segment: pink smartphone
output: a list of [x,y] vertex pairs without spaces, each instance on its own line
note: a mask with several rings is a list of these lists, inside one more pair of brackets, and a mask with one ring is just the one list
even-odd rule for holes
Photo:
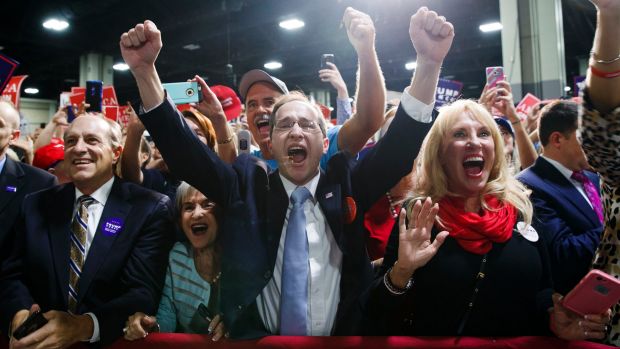
[[504,71],[502,66],[498,66],[496,67],[486,67],[486,73],[487,85],[488,85],[490,89],[496,86],[498,81],[502,81],[506,79],[505,78]]
[[615,304],[620,300],[620,281],[613,277],[599,270],[593,269],[564,297],[563,306],[582,316],[588,314],[602,314]]

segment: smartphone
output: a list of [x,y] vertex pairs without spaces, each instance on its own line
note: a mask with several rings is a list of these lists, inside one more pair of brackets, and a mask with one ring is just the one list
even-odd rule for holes
[[70,104],[69,103],[66,107],[67,121],[69,123],[73,122],[76,116],[74,111],[74,107]]
[[239,154],[250,154],[251,135],[249,131],[244,129],[243,129],[239,131],[237,135],[238,139],[238,150]]
[[204,304],[205,303],[200,303],[198,307],[198,314],[203,318],[210,324],[214,317],[213,315]]
[[487,84],[489,88],[494,88],[497,84],[497,82],[505,80],[504,70],[502,66],[498,66],[496,67],[486,67],[486,74]]
[[37,311],[29,315],[29,316],[18,328],[13,331],[12,336],[18,340],[34,332],[45,325],[48,322],[40,311]]
[[602,314],[615,304],[620,300],[620,281],[613,277],[599,270],[593,269],[564,297],[563,306],[582,316],[588,314]]
[[166,91],[168,96],[172,99],[175,104],[179,104],[198,103],[202,100],[202,94],[197,81],[191,81],[189,82],[167,83],[161,84]]
[[85,110],[88,112],[102,112],[103,81],[93,80],[89,80],[91,81],[86,81],[85,103],[91,105]]
[[327,66],[327,62],[334,64],[335,60],[334,59],[334,54],[323,54],[321,57],[321,69],[331,69],[331,68],[328,64]]

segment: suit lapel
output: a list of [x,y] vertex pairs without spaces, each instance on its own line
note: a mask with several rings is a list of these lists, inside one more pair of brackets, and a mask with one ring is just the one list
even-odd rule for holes
[[327,180],[327,176],[323,173],[321,173],[315,196],[320,205],[321,208],[326,217],[328,223],[341,250],[344,251],[342,243],[342,216],[343,212],[342,207],[341,189],[339,184],[332,184]]
[[[78,295],[77,302],[79,305],[87,291],[94,277],[104,262],[113,244],[116,240],[119,234],[123,234],[127,217],[132,205],[128,203],[126,194],[120,179],[116,177],[102,214],[97,226],[97,230],[90,248],[82,270],[82,274],[78,283]],[[113,223],[113,226],[108,225]]]
[[266,232],[267,254],[270,266],[274,266],[280,239],[289,202],[287,194],[279,175],[279,171],[274,171],[269,176],[269,188],[267,198],[266,212],[267,216],[267,227]]
[[46,199],[46,203],[45,207],[49,207],[48,215],[49,227],[49,237],[52,250],[53,259],[56,275],[61,292],[65,309],[68,305],[69,262],[70,238],[70,226],[73,214],[75,195],[75,188],[71,183],[61,188],[59,192],[50,192],[50,195]]
[[25,178],[23,170],[11,159],[7,155],[3,171],[0,175],[0,212],[2,212],[8,205],[15,196],[16,198],[18,190],[23,190],[22,186]]
[[538,157],[537,163],[543,178],[548,186],[557,193],[558,197],[562,197],[572,205],[592,223],[596,225],[600,224],[595,212],[583,196],[569,180],[550,163],[542,157]]

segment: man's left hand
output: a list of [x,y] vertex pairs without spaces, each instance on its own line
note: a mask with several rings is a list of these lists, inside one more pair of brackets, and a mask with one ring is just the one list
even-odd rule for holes
[[11,341],[10,345],[11,349],[27,349],[34,348],[38,349],[49,348],[59,349],[68,347],[75,343],[88,340],[92,337],[94,325],[90,315],[75,315],[59,311],[50,311],[43,314],[48,321],[48,323],[36,331],[17,341]]

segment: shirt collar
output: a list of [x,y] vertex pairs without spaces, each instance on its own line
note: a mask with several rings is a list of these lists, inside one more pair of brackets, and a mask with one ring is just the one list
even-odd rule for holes
[[7,157],[6,153],[0,160],[0,172],[1,174],[3,170],[6,162]]
[[550,163],[564,176],[570,181],[573,173],[573,171],[569,169],[559,162],[543,155],[541,155],[542,157]]
[[[105,206],[113,185],[115,176],[111,176],[113,177],[105,183],[90,195],[93,198],[99,203]],[[83,195],[84,195],[79,189],[75,188],[75,194],[76,194],[75,198],[76,200]]]
[[[312,179],[303,186],[311,193],[313,202],[315,202],[314,198],[320,176],[320,170]],[[293,183],[287,179],[280,173],[279,174],[288,197],[290,199],[293,192],[298,186]]]

